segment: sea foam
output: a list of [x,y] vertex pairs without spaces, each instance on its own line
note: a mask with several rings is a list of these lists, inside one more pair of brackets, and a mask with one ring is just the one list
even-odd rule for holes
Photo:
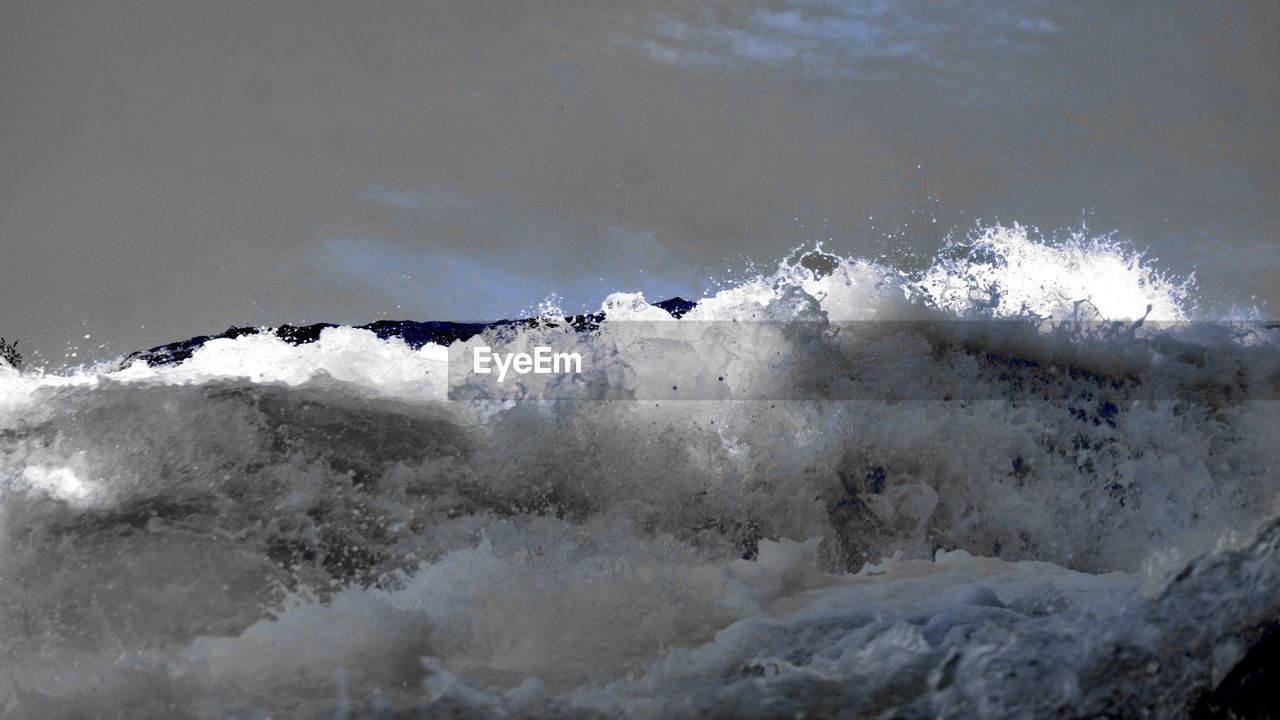
[[[948,245],[930,267],[913,270],[811,250],[702,299],[679,319],[628,291],[603,298],[600,321],[578,326],[556,317],[421,347],[365,329],[330,326],[302,345],[265,332],[203,342],[182,362],[113,364],[61,373],[0,371],[0,705],[8,716],[269,717],[437,716],[710,717],[895,713],[899,716],[1182,714],[1233,695],[1232,672],[1279,612],[1277,513],[1280,364],[1273,334],[1254,319],[1219,322],[1197,315],[1195,283],[1170,276],[1117,240],[1074,235],[1047,241],[1025,228],[992,226]],[[512,350],[543,345],[583,353],[583,378],[532,377],[498,388],[454,371],[450,359],[479,343]]]

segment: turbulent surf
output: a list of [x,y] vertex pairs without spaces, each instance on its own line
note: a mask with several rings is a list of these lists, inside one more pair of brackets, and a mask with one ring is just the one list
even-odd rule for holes
[[[8,717],[738,717],[1211,716],[1265,711],[1280,649],[1280,347],[1260,316],[1205,317],[1192,281],[1169,276],[1119,241],[1076,234],[1047,240],[1021,227],[992,226],[948,245],[926,269],[908,269],[811,250],[694,302],[649,303],[639,294],[610,294],[595,314],[487,324],[409,323],[237,330],[66,372],[0,370],[0,713]],[[466,372],[467,353],[480,345],[515,350],[544,346],[582,354],[582,373],[494,379]]]

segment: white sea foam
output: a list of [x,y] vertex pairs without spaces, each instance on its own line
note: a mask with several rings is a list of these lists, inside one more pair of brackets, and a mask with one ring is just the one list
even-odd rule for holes
[[[1111,239],[1040,240],[1022,227],[993,227],[949,248],[921,273],[812,252],[714,294],[678,321],[630,292],[605,297],[599,327],[582,333],[556,320],[420,349],[355,328],[327,328],[315,343],[293,346],[268,333],[210,341],[179,365],[90,368],[62,375],[0,370],[0,707],[16,718],[108,712],[135,717],[437,715],[690,717],[892,712],[904,716],[1135,713],[1147,707],[1175,716],[1229,674],[1280,597],[1275,530],[1258,531],[1277,514],[1280,365],[1274,340],[1258,325],[1199,323],[1191,282],[1162,276],[1150,262]],[[584,378],[535,377],[503,391],[449,374],[451,354],[477,343],[582,352]]]

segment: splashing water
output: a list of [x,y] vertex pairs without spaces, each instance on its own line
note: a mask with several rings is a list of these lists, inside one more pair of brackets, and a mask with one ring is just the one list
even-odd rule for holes
[[1056,244],[1033,242],[1024,226],[1008,227],[993,226],[964,241],[953,241],[942,251],[940,260],[925,274],[922,284],[930,299],[940,307],[960,314],[983,309],[999,317],[1026,315],[1061,319],[1078,315],[1082,303],[1107,320],[1134,320],[1143,317],[1159,321],[1187,320],[1191,279],[1180,281],[1162,275],[1140,255],[1109,237],[1089,237],[1083,230],[1072,233]]
[[[0,698],[6,717],[256,717],[697,717],[891,714],[900,717],[1167,715],[1248,706],[1261,639],[1280,620],[1279,429],[1280,352],[1259,322],[1212,323],[1195,316],[1193,283],[1169,277],[1113,239],[1039,240],[1018,226],[988,228],[948,247],[921,273],[812,251],[701,300],[679,319],[630,293],[606,297],[599,321],[584,329],[551,316],[443,345],[418,345],[358,328],[325,328],[313,343],[293,345],[268,332],[207,341],[182,363],[96,367],[59,375],[0,368]],[[540,378],[500,388],[451,373],[451,359],[475,345],[577,349],[590,370],[580,379]]]

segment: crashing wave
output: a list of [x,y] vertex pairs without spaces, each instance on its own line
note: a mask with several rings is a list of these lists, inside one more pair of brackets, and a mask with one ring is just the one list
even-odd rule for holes
[[[1208,715],[1267,707],[1261,689],[1274,675],[1280,580],[1276,532],[1280,366],[1274,335],[1259,321],[1210,322],[1196,315],[1193,283],[1159,274],[1151,262],[1111,239],[1039,240],[1022,227],[992,227],[947,248],[921,272],[811,250],[694,303],[615,293],[594,314],[478,324],[396,322],[230,330],[61,375],[0,370],[0,707],[16,718],[112,713],[136,717],[299,716],[759,717],[891,714],[898,717]],[[511,349],[550,344],[584,353],[582,377],[529,379],[500,388],[456,369],[457,357],[480,343]]]

